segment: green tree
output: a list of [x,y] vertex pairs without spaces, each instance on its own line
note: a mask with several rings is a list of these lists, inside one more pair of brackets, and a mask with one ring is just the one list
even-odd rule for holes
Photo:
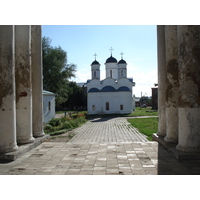
[[55,93],[56,95],[56,107],[59,108],[59,106],[63,103],[67,101],[68,97],[71,92],[71,90],[69,86],[69,80],[71,77],[75,77],[76,67],[76,65],[72,64],[67,64],[67,52],[63,50],[60,46],[56,47],[53,47],[49,44],[51,44],[51,39],[47,37],[43,37],[42,41],[43,55],[43,87],[44,89]]
[[87,103],[87,98],[86,89],[85,87],[81,87],[79,86],[74,82],[69,82],[69,86],[71,90],[71,94],[70,92],[69,97],[64,106],[66,108],[69,110],[80,109],[86,109]]

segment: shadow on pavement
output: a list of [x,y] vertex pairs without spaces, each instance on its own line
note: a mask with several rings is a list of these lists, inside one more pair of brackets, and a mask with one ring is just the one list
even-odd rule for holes
[[158,165],[157,167],[158,171],[158,175],[200,175],[200,160],[179,160],[177,159],[167,151],[164,148],[161,144],[158,144]]
[[92,118],[88,120],[90,120],[90,122],[96,122],[94,123],[99,122],[104,122],[109,120],[113,118]]

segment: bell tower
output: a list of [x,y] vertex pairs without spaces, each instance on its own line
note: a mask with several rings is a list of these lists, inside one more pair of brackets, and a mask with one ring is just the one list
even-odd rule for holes
[[92,79],[95,79],[100,80],[100,65],[98,61],[96,61],[96,57],[97,55],[95,52],[94,57],[95,55],[95,61],[92,62],[91,67],[91,75]]
[[112,50],[113,50],[111,46],[111,56],[107,59],[105,64],[106,72],[106,78],[112,78],[116,80],[118,79],[118,71],[117,60],[113,57],[112,56]]
[[118,78],[127,78],[127,64],[125,60],[123,60],[123,53],[121,53],[121,59],[118,63]]

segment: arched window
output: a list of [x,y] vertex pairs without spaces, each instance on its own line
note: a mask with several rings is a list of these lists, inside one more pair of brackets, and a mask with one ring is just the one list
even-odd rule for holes
[[121,76],[123,76],[123,70],[121,70]]
[[110,70],[110,76],[112,79],[112,70]]
[[94,71],[94,78],[96,78],[96,71]]

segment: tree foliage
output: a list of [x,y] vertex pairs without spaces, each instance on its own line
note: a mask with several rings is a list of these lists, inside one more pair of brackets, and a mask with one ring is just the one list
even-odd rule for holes
[[76,65],[72,64],[67,64],[67,52],[63,50],[60,46],[56,47],[53,47],[49,44],[51,44],[51,39],[47,37],[43,37],[42,41],[43,57],[43,87],[46,91],[47,90],[56,94],[56,103],[57,109],[62,103],[66,102],[71,92],[71,90],[69,86],[69,80],[71,77],[75,77]]
[[78,86],[75,82],[71,82],[70,81],[69,86],[71,90],[71,94],[70,92],[69,97],[67,101],[64,106],[66,108],[69,110],[79,110],[83,109],[82,110],[86,109],[87,103],[87,98],[86,89],[87,88],[83,87]]

